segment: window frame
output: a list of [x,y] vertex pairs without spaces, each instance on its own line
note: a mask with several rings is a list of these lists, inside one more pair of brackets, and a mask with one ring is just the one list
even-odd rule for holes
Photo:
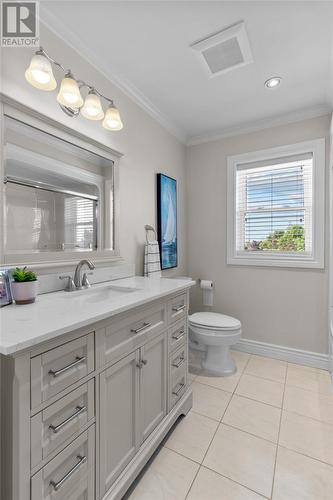
[[[298,143],[276,147],[227,157],[227,265],[233,265],[283,267],[306,268],[324,268],[325,254],[325,160],[325,138],[321,138]],[[236,180],[237,168],[244,164],[273,160],[294,155],[302,155],[310,152],[313,156],[313,192],[312,216],[313,220],[312,229],[312,238],[313,244],[311,256],[282,253],[254,252],[245,251],[241,253],[236,249],[236,191],[237,185]]]

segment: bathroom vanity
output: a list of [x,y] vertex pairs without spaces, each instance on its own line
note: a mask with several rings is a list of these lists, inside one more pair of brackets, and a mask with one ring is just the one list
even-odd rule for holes
[[90,289],[71,293],[59,292],[41,295],[35,304],[27,306],[10,306],[0,311],[1,393],[1,500],[103,500],[120,499],[166,435],[179,416],[188,412],[192,404],[192,394],[187,381],[188,359],[187,331],[188,315],[188,291],[193,282],[179,280],[138,278],[134,277],[96,285]]

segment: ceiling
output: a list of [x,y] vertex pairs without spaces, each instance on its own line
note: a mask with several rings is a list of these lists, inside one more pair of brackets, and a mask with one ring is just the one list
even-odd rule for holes
[[[41,16],[55,31],[100,68],[115,83],[179,138],[191,143],[219,135],[229,135],[238,130],[278,120],[285,116],[312,116],[331,109],[333,92],[332,67],[333,2],[327,1],[181,1],[68,1],[60,3],[55,1],[41,1]],[[210,78],[197,54],[190,46],[192,42],[244,20],[253,56],[253,63]],[[282,84],[277,89],[267,89],[264,85],[265,80],[274,75],[282,76]]]

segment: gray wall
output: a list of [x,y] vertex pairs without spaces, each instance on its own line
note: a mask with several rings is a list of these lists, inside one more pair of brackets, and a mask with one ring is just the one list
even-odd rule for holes
[[[179,268],[165,273],[165,275],[186,273],[186,268],[185,163],[185,147],[117,88],[91,64],[84,59],[61,40],[41,25],[41,44],[53,58],[71,68],[75,76],[92,84],[108,96],[114,99],[121,113],[125,129],[119,132],[107,132],[100,124],[81,117],[74,119],[67,117],[60,109],[56,100],[57,90],[50,92],[44,92],[34,88],[25,81],[24,74],[33,53],[32,49],[18,48],[1,48],[1,91],[22,103],[125,154],[120,164],[120,226],[118,234],[121,254],[128,262],[135,262],[137,274],[143,273],[143,246],[145,239],[144,224],[156,224],[156,185],[155,173],[162,172],[177,179],[178,199]],[[55,75],[59,82],[62,76],[60,71],[55,69]]]
[[[318,118],[243,135],[219,140],[189,147],[187,153],[188,219],[188,258],[189,272],[194,278],[211,279],[215,285],[215,305],[214,310],[235,316],[243,322],[243,338],[322,353],[327,352],[328,284],[328,251],[326,251],[326,269],[322,270],[236,266],[226,265],[226,210],[227,188],[226,178],[227,156],[323,137],[327,137],[327,154],[330,116]],[[197,289],[192,292],[191,311],[203,310],[201,292]],[[328,226],[325,239],[328,243]],[[327,180],[328,176],[328,153],[327,155]],[[328,213],[328,195],[326,199]]]

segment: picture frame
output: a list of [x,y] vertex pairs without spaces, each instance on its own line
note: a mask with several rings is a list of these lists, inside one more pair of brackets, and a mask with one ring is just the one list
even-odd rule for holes
[[0,308],[9,305],[13,302],[12,298],[9,273],[7,270],[0,270]]
[[157,173],[157,218],[158,240],[160,249],[161,269],[163,270],[178,267],[178,251],[177,228],[177,180],[161,173]]

